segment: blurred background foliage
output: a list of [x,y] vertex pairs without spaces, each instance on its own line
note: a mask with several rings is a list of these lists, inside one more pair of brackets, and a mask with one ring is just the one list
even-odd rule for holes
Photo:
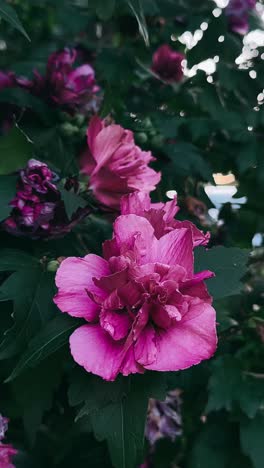
[[[15,9],[20,22],[6,21],[5,10],[6,2],[0,1],[0,68],[30,77],[34,69],[44,73],[49,54],[66,46],[75,46],[82,52],[84,59],[95,68],[97,80],[103,91],[103,100],[100,110],[101,117],[111,115],[114,120],[135,132],[135,139],[142,148],[151,150],[157,159],[155,167],[162,171],[162,181],[152,199],[163,200],[177,192],[181,208],[180,217],[190,219],[200,227],[212,231],[211,245],[222,245],[250,249],[254,246],[241,295],[230,289],[225,298],[214,301],[218,318],[219,348],[213,359],[194,368],[170,376],[170,389],[179,388],[181,428],[174,441],[165,438],[152,445],[146,440],[146,458],[150,466],[156,468],[263,468],[264,398],[264,250],[263,246],[264,170],[263,146],[264,134],[264,52],[263,7],[261,1],[250,15],[250,33],[244,37],[230,31],[224,10],[212,0],[73,0],[11,0],[7,5]],[[13,439],[21,449],[15,466],[28,468],[57,467],[112,467],[107,446],[92,436],[90,422],[86,416],[73,423],[73,410],[67,400],[65,376],[61,379],[60,370],[64,356],[58,355],[58,363],[53,360],[27,372],[1,388],[1,411],[13,417],[15,422],[10,430]],[[20,128],[32,141],[32,150],[38,158],[51,164],[69,177],[77,173],[77,158],[85,144],[86,119],[50,108],[43,102],[20,89],[3,89],[0,93],[0,119],[4,118],[10,105]],[[33,248],[27,241],[10,238],[4,233],[0,234],[1,242],[11,248],[20,247],[53,257],[57,255],[84,255],[87,245],[92,252],[100,252],[101,241],[111,232],[111,224],[94,215],[61,241],[47,243],[44,247],[36,242]],[[181,83],[167,84],[153,75],[150,69],[153,51],[165,43],[186,55],[185,76]],[[8,154],[21,154],[21,139],[14,135],[8,141],[0,142],[1,153],[0,174],[7,174]],[[3,302],[0,328],[5,331],[10,325],[10,302]],[[4,379],[13,358],[11,352],[0,371]],[[222,268],[221,250],[211,262],[216,270]],[[46,374],[54,375],[52,388],[45,389]],[[76,237],[83,240],[76,245]],[[219,287],[229,288],[224,282]]]

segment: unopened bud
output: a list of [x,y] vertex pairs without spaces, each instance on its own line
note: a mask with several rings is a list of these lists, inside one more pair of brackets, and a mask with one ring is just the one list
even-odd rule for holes
[[142,132],[140,132],[135,134],[136,140],[138,144],[144,144],[148,141],[148,137],[146,133]]
[[74,117],[74,124],[75,122],[77,126],[80,127],[84,124],[85,120],[85,116],[82,114],[76,114]]
[[158,135],[154,136],[151,140],[151,145],[155,148],[161,148],[163,144],[163,139],[161,135]]
[[72,136],[78,133],[79,132],[79,128],[75,126],[68,122],[64,122],[60,127],[61,133],[66,136]]
[[58,260],[50,260],[52,261],[48,262],[47,267],[47,271],[52,272],[56,272],[60,264]]

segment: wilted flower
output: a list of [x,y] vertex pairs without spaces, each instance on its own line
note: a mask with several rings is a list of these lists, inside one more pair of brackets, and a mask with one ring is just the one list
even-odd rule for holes
[[90,186],[96,198],[105,206],[115,210],[120,210],[120,200],[122,195],[139,190],[148,193],[153,190],[160,180],[160,174],[151,169],[148,164],[155,159],[152,155],[150,151],[143,151],[135,144],[134,139],[133,132],[123,128],[119,125],[113,124],[106,125],[106,121],[102,121],[95,115],[91,120],[87,133],[88,141],[88,149],[83,155],[81,162],[82,172],[90,176]]
[[142,373],[146,370],[167,371],[174,371],[187,368],[211,357],[216,349],[216,324],[215,311],[211,305],[212,300],[203,281],[214,274],[209,271],[194,273],[194,260],[193,255],[194,241],[190,226],[176,228],[158,238],[151,223],[144,217],[132,214],[118,216],[114,224],[114,234],[112,240],[104,242],[102,258],[92,253],[83,258],[70,257],[63,261],[56,274],[56,282],[58,293],[54,300],[61,311],[77,317],[83,317],[89,323],[76,329],[70,338],[71,353],[75,361],[89,372],[96,374],[107,380],[113,380],[120,374]]
[[231,30],[240,34],[247,34],[249,27],[249,11],[255,8],[256,0],[230,0],[228,5],[225,10]]
[[[21,170],[17,184],[17,190],[14,199],[10,201],[10,206],[13,208],[9,217],[4,221],[3,226],[7,231],[15,235],[28,236],[32,238],[49,238],[61,236],[69,232],[78,221],[87,214],[87,209],[78,209],[69,221],[66,213],[64,204],[61,198],[61,194],[54,182],[59,178],[48,167],[45,163],[32,159],[28,163],[25,169]],[[68,189],[67,182],[65,188]]]
[[12,458],[17,454],[17,450],[10,444],[5,444],[1,441],[5,438],[5,434],[8,428],[8,419],[4,417],[0,414],[0,468],[15,468],[15,467],[12,462]]
[[164,44],[157,49],[152,58],[152,70],[163,80],[168,83],[172,83],[181,81],[183,77],[183,67],[182,63],[185,58],[185,55],[179,52],[175,51],[168,45]]
[[145,431],[145,435],[150,445],[153,446],[159,439],[168,438],[173,441],[182,434],[181,405],[181,401],[179,391],[176,389],[167,394],[165,401],[161,401],[153,399],[150,399],[149,404],[147,417]]
[[88,63],[74,68],[77,56],[77,50],[65,48],[61,51],[51,54],[48,60],[46,72],[45,76],[40,75],[35,69],[33,81],[23,77],[16,78],[19,85],[28,89],[34,94],[47,99],[53,103],[67,110],[90,111],[96,111],[98,106],[98,101],[96,98],[96,94],[100,89],[95,80],[95,73],[93,68]]

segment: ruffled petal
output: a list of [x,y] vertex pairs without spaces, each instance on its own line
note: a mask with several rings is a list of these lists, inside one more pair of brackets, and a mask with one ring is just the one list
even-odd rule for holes
[[194,365],[199,364],[202,360],[209,359],[215,352],[217,343],[216,328],[216,317],[215,310],[208,304],[201,303],[192,306],[184,318],[173,327],[167,330],[159,330],[156,334],[157,357],[155,362],[149,365],[145,366],[147,369],[161,371],[174,371],[184,369]]
[[93,156],[97,164],[96,169],[95,167],[94,174],[95,174],[102,168],[111,157],[121,143],[122,137],[124,133],[124,129],[118,125],[109,125],[101,130],[97,135],[93,143]]
[[158,241],[158,245],[156,251],[151,250],[153,261],[156,261],[170,265],[179,265],[185,268],[185,269],[189,277],[193,275],[193,265],[194,261],[193,254],[193,245],[191,232],[187,229],[176,229],[161,237]]
[[103,310],[100,315],[100,324],[103,329],[109,333],[111,337],[115,340],[120,340],[126,337],[128,334],[132,324],[132,320],[130,316],[125,312],[119,311],[121,312],[117,312],[110,310]]
[[155,331],[152,325],[147,325],[142,331],[139,336],[134,346],[134,353],[136,361],[143,366],[151,365],[156,360],[157,352],[157,348],[155,342],[156,337],[155,336]]
[[136,250],[139,264],[143,264],[148,262],[151,255],[156,251],[157,241],[154,235],[154,230],[150,223],[146,219],[136,215],[132,214],[118,217],[114,224],[114,231],[116,243],[124,253],[127,250]]
[[105,296],[105,292],[103,291],[94,284],[93,277],[109,273],[108,263],[100,257],[92,254],[90,254],[83,258],[71,257],[64,260],[58,269],[55,280],[58,292],[54,299],[54,301],[62,312],[66,312],[70,315],[78,317],[82,317],[89,321],[93,321],[97,317],[98,311],[98,306],[89,296],[87,291],[90,291],[104,300]]
[[119,342],[112,339],[110,335],[98,325],[85,325],[76,329],[70,338],[70,345],[71,353],[75,361],[80,365],[85,368],[86,371],[98,375],[106,380],[115,380],[120,368],[124,355],[124,345],[123,341]]

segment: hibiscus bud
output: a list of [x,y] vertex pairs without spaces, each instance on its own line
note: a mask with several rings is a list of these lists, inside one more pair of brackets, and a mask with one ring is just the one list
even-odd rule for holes
[[183,67],[182,63],[185,58],[184,54],[173,50],[168,44],[164,44],[157,49],[152,58],[152,71],[158,75],[162,80],[168,83],[172,83],[179,82],[183,79]]
[[57,260],[52,260],[48,262],[47,267],[47,271],[52,272],[56,272],[60,264]]
[[[39,238],[52,238],[61,236],[70,231],[78,221],[88,214],[88,208],[79,209],[68,219],[60,191],[56,184],[58,177],[46,164],[31,158],[25,168],[21,170],[18,178],[16,196],[8,203],[12,208],[10,215],[2,224],[5,230],[15,235],[22,236],[26,236],[34,239]],[[76,181],[73,182],[72,179],[67,179],[63,185],[65,190],[69,190],[76,185]]]
[[79,129],[78,127],[73,125],[69,122],[65,122],[61,125],[60,126],[60,130],[62,134],[63,135],[69,137],[70,137],[79,133]]
[[158,149],[162,148],[163,143],[164,141],[162,136],[160,135],[155,135],[151,140],[151,144],[153,148],[157,148]]
[[84,115],[82,114],[76,114],[74,117],[74,121],[78,127],[80,127],[84,124],[85,120],[86,120]]
[[135,134],[135,138],[137,142],[137,143],[141,144],[145,144],[148,140],[148,137],[146,133],[142,132],[139,132]]

